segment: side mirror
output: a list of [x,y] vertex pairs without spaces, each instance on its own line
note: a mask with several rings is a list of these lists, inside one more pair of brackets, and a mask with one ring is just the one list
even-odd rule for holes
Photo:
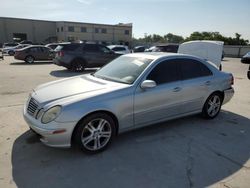
[[141,88],[143,89],[147,89],[156,87],[156,82],[152,80],[144,80],[141,84]]

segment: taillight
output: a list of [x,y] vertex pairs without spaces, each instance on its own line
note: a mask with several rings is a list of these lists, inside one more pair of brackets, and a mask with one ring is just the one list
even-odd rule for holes
[[231,76],[231,80],[230,84],[233,85],[234,85],[234,78],[232,74]]
[[64,57],[64,52],[63,51],[59,51],[58,54],[58,56],[62,57],[63,55]]

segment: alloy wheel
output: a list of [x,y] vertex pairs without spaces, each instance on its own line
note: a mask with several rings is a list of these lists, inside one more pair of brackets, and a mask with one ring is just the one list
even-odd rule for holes
[[31,63],[35,62],[34,61],[34,58],[30,56],[29,55],[26,59],[26,62]]
[[211,117],[212,117],[216,116],[220,109],[221,105],[221,101],[219,96],[217,95],[215,95],[211,97],[208,102],[207,109],[207,114]]
[[87,123],[84,128],[81,135],[81,141],[84,147],[88,149],[88,150],[95,151],[99,150],[106,146],[110,139],[112,135],[112,131],[111,124],[106,120],[102,118],[97,118],[99,119],[94,119]]

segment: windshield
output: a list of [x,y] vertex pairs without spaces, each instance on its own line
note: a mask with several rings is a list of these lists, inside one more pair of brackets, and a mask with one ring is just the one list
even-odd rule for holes
[[140,57],[120,56],[120,57],[114,60],[92,75],[94,76],[103,79],[122,83],[131,84],[135,81],[138,77],[149,64],[153,60],[141,57]]

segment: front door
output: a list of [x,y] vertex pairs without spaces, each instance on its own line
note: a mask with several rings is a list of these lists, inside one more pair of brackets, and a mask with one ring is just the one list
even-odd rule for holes
[[166,60],[157,64],[149,73],[144,80],[152,80],[156,82],[156,87],[148,89],[142,89],[139,84],[135,92],[134,99],[134,121],[136,126],[139,126],[152,123],[158,122],[178,115],[182,101],[182,84],[180,80],[180,74],[178,64],[171,60]]

